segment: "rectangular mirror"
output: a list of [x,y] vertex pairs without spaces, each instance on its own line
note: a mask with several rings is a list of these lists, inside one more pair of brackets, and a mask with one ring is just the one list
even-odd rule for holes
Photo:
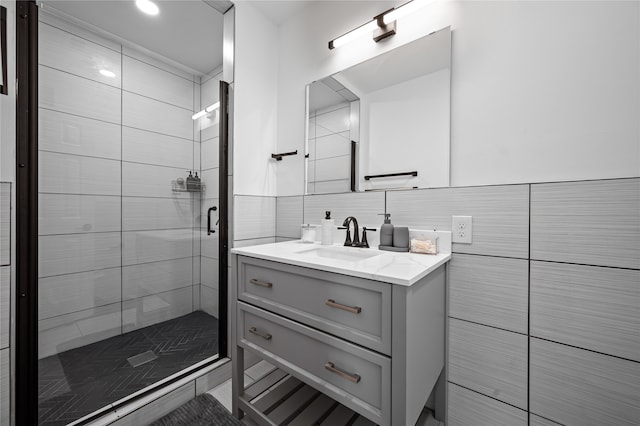
[[308,85],[307,90],[307,129],[305,178],[307,194],[415,188],[442,187],[449,186],[450,142],[450,104],[451,30],[447,27]]

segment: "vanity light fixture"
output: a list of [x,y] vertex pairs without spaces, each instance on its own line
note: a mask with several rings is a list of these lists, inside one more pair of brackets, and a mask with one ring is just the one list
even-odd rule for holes
[[196,113],[197,114],[192,115],[192,120],[196,120],[201,117],[205,116],[207,114],[205,110],[203,110]]
[[213,104],[200,111],[193,115],[192,116],[192,120],[196,120],[212,112],[220,107],[220,102],[217,102]]
[[366,34],[372,34],[373,41],[378,42],[386,38],[396,34],[396,23],[397,19],[408,15],[434,1],[435,0],[412,0],[396,8],[392,8],[376,16],[370,21],[343,35],[333,40],[329,41],[328,45],[329,49],[334,49],[360,37]]
[[149,0],[136,0],[135,3],[138,8],[143,12],[146,14],[154,16],[159,14],[159,9],[157,5],[153,2]]

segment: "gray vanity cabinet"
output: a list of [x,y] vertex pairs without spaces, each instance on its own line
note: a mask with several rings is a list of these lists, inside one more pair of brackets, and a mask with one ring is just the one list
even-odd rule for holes
[[411,286],[398,285],[239,255],[232,294],[232,305],[237,319],[232,323],[232,358],[234,363],[233,410],[237,416],[241,410],[263,424],[270,424],[267,418],[254,409],[243,397],[243,350],[248,349],[339,402],[380,425],[409,425],[415,423],[444,365],[445,315],[445,265],[440,267]]

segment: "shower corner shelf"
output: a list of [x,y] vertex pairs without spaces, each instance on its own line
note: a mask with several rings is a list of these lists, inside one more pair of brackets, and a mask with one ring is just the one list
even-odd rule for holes
[[182,185],[178,184],[176,180],[173,180],[171,183],[173,192],[183,192],[200,193],[204,193],[206,190],[206,186],[204,183],[200,183],[197,189],[187,189],[185,185],[183,183]]

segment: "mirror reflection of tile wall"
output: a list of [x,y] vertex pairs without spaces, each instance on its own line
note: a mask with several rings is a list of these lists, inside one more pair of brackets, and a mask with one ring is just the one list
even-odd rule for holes
[[359,108],[359,101],[341,103],[315,111],[310,111],[309,116],[308,157],[308,167],[307,194],[346,192],[350,191],[351,163],[351,140],[358,140],[358,116],[356,112]]

